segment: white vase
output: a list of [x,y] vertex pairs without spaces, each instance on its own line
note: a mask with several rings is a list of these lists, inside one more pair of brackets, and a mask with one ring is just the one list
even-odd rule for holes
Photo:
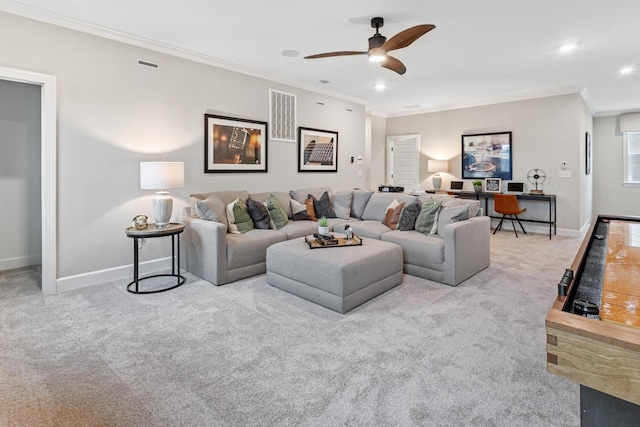
[[321,235],[328,235],[329,231],[329,227],[328,226],[326,227],[318,226],[318,234]]

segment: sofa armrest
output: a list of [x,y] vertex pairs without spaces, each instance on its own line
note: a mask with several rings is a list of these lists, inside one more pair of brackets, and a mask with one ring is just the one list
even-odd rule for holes
[[444,283],[454,286],[486,268],[490,265],[490,218],[486,216],[480,216],[446,225],[444,234],[445,242],[445,258]]
[[217,222],[189,217],[181,217],[180,221],[185,224],[184,239],[184,243],[186,263],[186,267],[188,271],[209,282],[215,285],[221,285],[227,283],[228,279],[227,268],[226,241],[226,235],[227,229],[225,225]]

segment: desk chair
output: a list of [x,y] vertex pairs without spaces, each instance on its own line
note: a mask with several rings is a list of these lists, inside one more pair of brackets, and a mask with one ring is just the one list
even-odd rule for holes
[[501,229],[505,217],[508,216],[511,221],[516,237],[518,237],[517,231],[513,219],[514,216],[525,235],[527,234],[517,216],[518,215],[526,211],[526,208],[520,209],[516,195],[495,194],[494,199],[494,208],[495,212],[503,214],[501,219],[493,234],[497,231]]

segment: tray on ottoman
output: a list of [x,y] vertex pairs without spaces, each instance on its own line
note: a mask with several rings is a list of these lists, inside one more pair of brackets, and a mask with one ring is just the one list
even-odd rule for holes
[[318,251],[310,249],[305,239],[293,239],[268,246],[266,257],[267,284],[313,302],[340,313],[344,313],[370,300],[402,283],[403,257],[402,249],[398,245],[374,239],[367,239],[359,245],[337,247],[329,251]]
[[324,236],[320,236],[316,237],[316,235],[310,236],[305,236],[305,241],[308,245],[310,249],[333,247],[356,246],[362,246],[362,238],[352,233],[352,238],[348,240],[344,237],[336,237],[333,235]]

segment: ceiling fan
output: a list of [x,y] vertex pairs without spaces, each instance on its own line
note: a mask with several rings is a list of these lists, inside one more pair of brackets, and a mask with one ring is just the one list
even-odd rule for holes
[[371,27],[376,29],[376,33],[368,39],[369,43],[369,47],[368,51],[342,51],[323,53],[314,55],[306,56],[305,59],[313,59],[340,56],[360,55],[367,54],[371,62],[380,62],[381,66],[396,72],[401,75],[406,72],[406,67],[401,61],[387,54],[390,51],[407,47],[419,38],[428,32],[434,29],[435,25],[420,25],[412,27],[400,32],[389,39],[380,34],[379,30],[384,24],[384,19],[381,17],[375,17],[371,19]]

